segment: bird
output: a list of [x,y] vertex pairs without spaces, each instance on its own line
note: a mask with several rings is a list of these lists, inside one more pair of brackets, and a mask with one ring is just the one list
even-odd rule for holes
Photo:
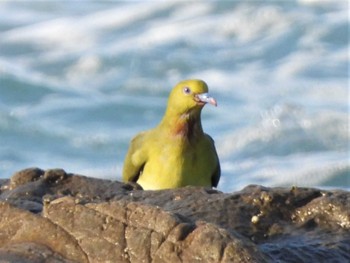
[[213,140],[208,134],[204,133],[201,122],[201,112],[204,106],[208,103],[217,107],[217,101],[208,94],[208,86],[203,80],[193,79],[180,81],[170,92],[166,109],[163,118],[155,128],[141,132],[132,139],[124,161],[123,172],[122,178],[124,182],[135,182],[142,187],[143,190],[154,190],[171,189],[190,186],[217,187],[221,174],[219,158]]

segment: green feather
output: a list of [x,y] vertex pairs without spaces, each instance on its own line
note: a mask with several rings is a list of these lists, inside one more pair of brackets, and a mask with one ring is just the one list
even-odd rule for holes
[[127,155],[125,159],[123,173],[123,181],[127,182],[130,181],[136,182],[141,185],[144,189],[165,189],[182,187],[187,185],[200,186],[217,186],[220,176],[220,166],[218,156],[212,138],[203,132],[200,115],[204,104],[208,102],[216,105],[216,101],[212,98],[205,97],[206,101],[201,101],[197,95],[207,93],[208,89],[206,83],[200,80],[189,80],[181,82],[174,87],[169,97],[167,109],[163,118],[159,125],[153,129],[141,133],[132,139]]

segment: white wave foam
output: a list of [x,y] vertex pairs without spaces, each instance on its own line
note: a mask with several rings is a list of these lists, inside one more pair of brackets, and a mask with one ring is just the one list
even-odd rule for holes
[[327,186],[332,179],[342,173],[342,185],[340,181],[333,187],[348,187],[350,183],[350,177],[349,172],[350,168],[349,161],[349,154],[336,152],[331,153],[329,151],[327,154],[323,153],[311,155],[307,154],[296,154],[283,157],[273,158],[264,157],[256,159],[250,159],[240,160],[236,162],[223,162],[222,165],[223,180],[219,183],[219,188],[226,192],[240,189],[244,187],[248,184],[261,184],[267,186],[285,186],[289,187],[294,186],[302,187]]
[[217,142],[219,150],[219,154],[224,157],[239,154],[255,156],[256,155],[285,155],[294,152],[306,152],[336,150],[342,151],[347,150],[346,143],[350,138],[348,131],[349,116],[345,113],[323,111],[310,115],[298,107],[290,105],[277,105],[270,110],[261,112],[261,122],[257,125],[246,128],[228,135]]

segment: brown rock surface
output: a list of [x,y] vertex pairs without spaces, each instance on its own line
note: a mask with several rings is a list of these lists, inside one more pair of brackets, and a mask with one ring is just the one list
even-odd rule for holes
[[239,192],[228,194],[205,188],[189,187],[171,190],[153,191],[143,191],[135,185],[125,184],[115,181],[104,180],[69,174],[60,169],[44,171],[36,167],[17,172],[10,180],[0,180],[0,262],[277,262],[346,262],[350,260],[350,193],[346,191],[328,191],[306,188],[267,188],[260,186],[249,186]]

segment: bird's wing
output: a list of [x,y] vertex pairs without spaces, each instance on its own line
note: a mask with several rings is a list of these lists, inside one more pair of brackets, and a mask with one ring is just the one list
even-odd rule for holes
[[212,183],[212,187],[217,187],[218,184],[220,179],[221,171],[219,160],[216,167],[216,168],[213,174],[211,179]]
[[143,146],[145,138],[146,132],[142,132],[134,137],[131,142],[129,148],[129,149],[124,162],[123,173],[123,181],[126,182],[136,182],[138,179],[141,173],[146,162],[147,158],[145,150]]
[[213,171],[211,179],[212,185],[212,187],[217,187],[218,184],[220,179],[221,173],[221,169],[219,159],[216,150],[214,141],[207,133],[206,135],[211,143],[211,150],[214,154],[214,158],[216,159],[216,164],[214,172]]

